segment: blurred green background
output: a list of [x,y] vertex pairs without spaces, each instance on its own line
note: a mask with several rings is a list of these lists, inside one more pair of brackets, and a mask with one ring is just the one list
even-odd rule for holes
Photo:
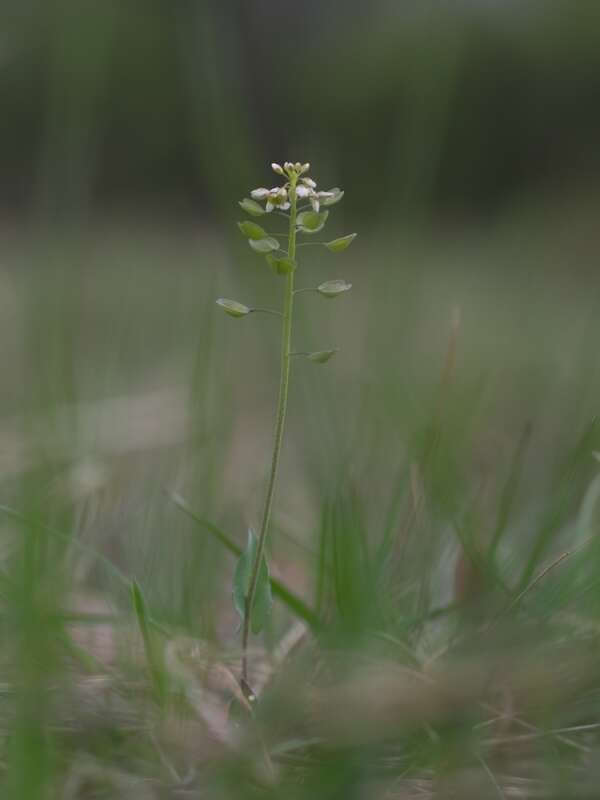
[[[213,301],[220,295],[261,307],[281,304],[281,282],[239,237],[237,200],[272,180],[270,161],[308,160],[321,188],[340,185],[347,195],[330,213],[329,238],[357,230],[358,241],[342,256],[308,247],[298,272],[299,286],[345,277],[354,289],[334,304],[307,293],[298,296],[295,339],[297,349],[341,348],[328,366],[294,364],[288,426],[270,544],[273,573],[329,623],[315,635],[320,653],[345,651],[348,664],[381,657],[382,651],[411,666],[458,642],[456,658],[465,657],[460,631],[471,631],[472,614],[456,617],[455,569],[462,557],[478,572],[474,617],[510,604],[509,624],[468,657],[540,657],[547,665],[559,663],[564,651],[596,658],[600,600],[597,546],[527,592],[527,612],[517,613],[521,593],[561,553],[584,545],[596,529],[599,391],[600,7],[596,0],[409,2],[189,0],[4,0],[0,9],[0,220],[0,359],[4,375],[0,414],[1,636],[0,781],[6,798],[25,799],[220,797],[596,797],[595,734],[565,754],[558,739],[532,753],[489,756],[499,787],[469,737],[476,711],[398,729],[400,753],[333,745],[302,763],[282,761],[278,782],[261,781],[246,757],[218,754],[215,767],[181,777],[205,757],[202,732],[164,731],[136,649],[128,581],[138,580],[162,640],[184,635],[236,654],[239,636],[231,595],[233,561],[216,538],[173,504],[172,492],[239,544],[258,521],[269,461],[278,369],[278,322],[266,315],[235,321],[220,314]],[[526,718],[541,729],[595,723],[599,688],[592,681],[563,703],[544,697]],[[290,732],[280,696],[261,721],[273,753],[309,734]],[[294,618],[280,602],[262,645],[271,649]],[[531,780],[530,795],[513,779],[517,772]]]
[[300,9],[273,2],[124,0],[53,0],[3,3],[0,90],[3,112],[0,165],[5,209],[34,209],[50,218],[127,208],[175,214],[221,209],[262,175],[263,164],[297,150],[307,152],[325,182],[329,177],[361,188],[347,197],[350,209],[377,220],[383,211],[395,220],[435,213],[456,223],[468,216],[487,218],[520,203],[524,197],[563,191],[565,184],[593,188],[598,168],[598,7],[594,0],[570,2],[463,0],[456,2],[304,2]]

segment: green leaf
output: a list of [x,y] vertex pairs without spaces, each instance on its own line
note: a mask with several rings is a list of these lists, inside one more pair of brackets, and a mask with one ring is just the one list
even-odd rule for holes
[[[239,558],[242,552],[238,544],[227,534],[211,522],[195,513],[181,496],[176,493],[170,493],[170,500],[197,525],[212,536],[231,554]],[[273,595],[279,598],[286,607],[313,628],[318,629],[321,625],[320,619],[316,614],[300,597],[295,594],[276,578],[272,577],[270,579]],[[11,513],[15,512],[0,504],[0,512]],[[76,539],[75,545],[82,546]],[[64,539],[68,540],[68,536],[64,533]],[[124,582],[128,584],[127,580],[123,578]]]
[[[254,531],[249,528],[246,548],[239,558],[235,571],[233,597],[235,606],[242,619],[245,619],[246,607],[246,601],[250,586],[252,571],[256,556],[258,543]],[[267,559],[263,556],[259,569],[251,621],[251,630],[256,634],[261,631],[270,613],[272,602],[271,586]]]
[[262,240],[268,237],[268,234],[262,227],[255,223],[250,221],[244,221],[242,222],[238,222],[238,226],[243,235],[252,240]]
[[257,202],[250,198],[246,198],[239,202],[240,207],[247,213],[253,216],[261,216],[267,213],[263,207]]
[[317,287],[317,291],[324,296],[328,298],[334,298],[343,293],[348,291],[352,288],[352,284],[349,283],[342,279],[338,280],[333,280],[324,282]]
[[253,239],[249,239],[249,244],[256,252],[263,253],[268,253],[279,249],[280,246],[278,241],[272,237],[268,237],[257,240]]
[[336,239],[329,242],[325,243],[325,245],[330,251],[335,252],[341,252],[348,248],[357,236],[356,232]]
[[334,196],[330,198],[325,198],[321,199],[321,206],[331,206],[336,204],[342,199],[344,195],[344,191],[343,191],[337,187],[335,187],[327,191],[332,192]]
[[288,275],[296,269],[296,264],[291,259],[285,258],[278,258],[270,254],[267,255],[267,260],[272,269],[279,275]]
[[250,308],[236,301],[224,298],[220,298],[215,301],[226,313],[235,318],[243,317],[251,312]]
[[326,350],[322,351],[318,351],[310,353],[307,356],[308,360],[320,364],[325,363],[331,359],[335,354],[338,350]]
[[329,211],[323,211],[318,213],[313,211],[306,211],[299,214],[298,213],[297,222],[298,229],[303,232],[311,234],[319,232],[324,226],[329,214]]

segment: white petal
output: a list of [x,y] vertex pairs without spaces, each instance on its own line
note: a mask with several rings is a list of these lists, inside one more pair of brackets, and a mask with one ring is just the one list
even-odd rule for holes
[[265,208],[266,212],[270,212],[274,209],[274,205],[269,201],[268,201]]
[[316,196],[312,196],[310,201],[313,209],[317,214],[319,212],[320,204],[318,197],[315,195]]
[[302,178],[301,181],[307,186],[313,189],[315,189],[317,185],[315,181],[310,178],[306,177],[308,178]]
[[266,188],[259,188],[251,191],[251,197],[254,199],[263,199],[268,196],[269,192]]
[[288,210],[290,207],[290,203],[288,202],[286,202],[282,204],[278,207],[282,210]]
[[296,190],[296,193],[297,197],[304,198],[308,197],[311,193],[311,189],[305,186],[298,186]]
[[325,191],[321,191],[317,193],[317,196],[321,199],[326,199],[335,196],[333,192]]

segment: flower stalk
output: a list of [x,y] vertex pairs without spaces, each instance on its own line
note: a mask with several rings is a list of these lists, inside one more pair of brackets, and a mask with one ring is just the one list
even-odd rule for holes
[[[311,168],[309,164],[287,162],[282,166],[275,163],[271,165],[274,172],[286,179],[283,186],[254,189],[249,197],[239,202],[240,207],[254,218],[274,214],[288,219],[288,234],[271,234],[255,222],[248,220],[237,224],[252,250],[263,255],[275,274],[285,279],[282,312],[267,309],[252,307],[224,298],[217,299],[217,304],[231,317],[244,318],[254,311],[264,311],[282,316],[279,389],[271,461],[258,537],[252,530],[248,530],[248,543],[238,562],[234,580],[234,603],[242,618],[242,654],[241,687],[252,703],[255,697],[248,684],[248,650],[250,634],[260,632],[270,611],[272,600],[266,549],[283,441],[288,401],[291,360],[293,356],[304,355],[312,363],[323,364],[335,354],[336,350],[322,350],[314,352],[292,352],[293,311],[295,294],[312,290],[330,299],[351,289],[351,284],[339,279],[327,281],[312,289],[305,288],[294,290],[298,234],[311,236],[323,229],[329,214],[328,209],[320,210],[324,206],[333,206],[342,199],[344,192],[337,188],[325,192],[318,191],[316,182],[304,174]],[[355,233],[329,242],[318,243],[332,252],[340,252],[348,247],[354,239]],[[310,211],[298,206],[298,200],[307,200]],[[278,236],[287,240],[287,250],[280,247]]]
[[[278,469],[282,447],[289,391],[294,294],[294,271],[290,271],[286,277],[284,296],[279,395],[272,458],[255,559],[252,568],[243,623],[242,650],[242,678],[247,684],[248,676],[248,660],[247,656],[250,628],[260,566],[263,558],[271,515]],[[290,205],[288,250],[287,255],[290,261],[295,262],[296,250],[296,218],[297,214],[296,177],[293,173],[290,182]]]

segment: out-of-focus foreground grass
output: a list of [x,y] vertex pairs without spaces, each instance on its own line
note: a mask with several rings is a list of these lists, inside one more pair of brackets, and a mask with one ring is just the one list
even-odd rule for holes
[[0,410],[0,476],[2,505],[0,775],[4,797],[25,800],[44,798],[323,797],[595,798],[600,727],[598,660],[600,601],[596,500],[600,488],[597,345],[600,329],[595,197],[574,203],[550,202],[471,233],[423,234],[367,228],[345,256],[309,253],[301,270],[302,285],[343,276],[355,287],[335,303],[308,294],[298,295],[298,349],[342,348],[327,367],[295,361],[288,429],[270,544],[277,593],[273,624],[255,644],[253,684],[260,698],[251,721],[237,689],[239,631],[230,594],[234,561],[226,544],[243,545],[247,525],[256,525],[264,490],[277,378],[277,320],[265,316],[234,321],[219,314],[213,298],[226,295],[256,305],[276,305],[280,287],[258,259],[209,228],[110,227],[75,236],[7,234],[1,274],[0,348],[4,382]]

